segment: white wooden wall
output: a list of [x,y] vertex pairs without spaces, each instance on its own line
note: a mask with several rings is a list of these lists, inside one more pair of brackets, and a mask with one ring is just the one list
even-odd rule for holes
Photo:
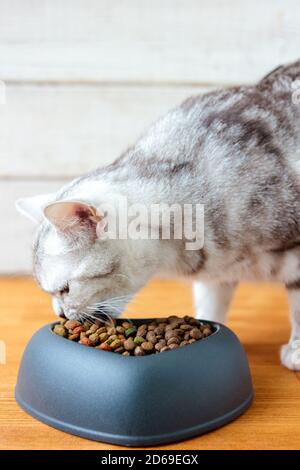
[[6,102],[0,105],[0,274],[30,271],[30,244],[32,233],[32,225],[15,212],[14,201],[17,197],[53,190],[69,179],[111,161],[136,138],[146,125],[187,96],[218,86],[255,81],[277,65],[300,57],[300,0],[54,0],[0,0],[0,79],[6,91]]

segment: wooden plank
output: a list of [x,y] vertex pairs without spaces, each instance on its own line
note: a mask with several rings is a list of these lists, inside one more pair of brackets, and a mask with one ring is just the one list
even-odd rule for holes
[[[229,326],[237,333],[246,349],[253,377],[255,392],[254,403],[244,416],[224,427],[206,435],[161,447],[165,449],[298,449],[300,440],[300,387],[299,376],[283,368],[279,363],[278,348],[288,339],[289,329],[286,295],[279,285],[265,284],[257,285],[243,284],[238,290],[231,309]],[[94,449],[100,451],[104,449],[121,449],[121,447],[90,441],[58,431],[39,422],[23,412],[17,405],[14,399],[14,387],[22,352],[31,335],[39,328],[55,318],[52,312],[50,297],[44,293],[30,279],[0,279],[0,310],[1,328],[0,339],[6,342],[7,350],[7,365],[0,365],[0,449]],[[142,316],[160,316],[192,313],[191,292],[190,285],[168,281],[154,281],[141,292],[124,315],[134,318]]]
[[255,80],[280,63],[296,59],[299,55],[300,23],[300,3],[296,0],[254,0],[250,2],[242,2],[238,0],[212,0],[206,3],[195,0],[153,0],[149,2],[137,0],[119,0],[112,2],[108,0],[62,0],[27,1],[14,0],[0,3],[0,77],[4,80],[27,80],[102,81],[153,82],[226,83],[247,82]]
[[34,234],[34,225],[27,219],[19,214],[14,207],[15,200],[20,197],[31,196],[36,194],[52,192],[56,190],[62,185],[62,181],[58,180],[53,182],[29,181],[0,181],[0,218],[1,222],[0,239],[0,274],[12,274],[31,271],[31,264],[32,252],[31,248]]
[[132,144],[144,129],[170,108],[178,104],[184,99],[192,94],[203,92],[208,88],[181,87],[183,88],[107,86],[67,86],[45,85],[41,86],[29,85],[22,86],[8,85],[6,89],[6,105],[0,105],[0,176],[31,176],[66,177],[77,176],[95,168],[111,162],[120,155],[122,151]]

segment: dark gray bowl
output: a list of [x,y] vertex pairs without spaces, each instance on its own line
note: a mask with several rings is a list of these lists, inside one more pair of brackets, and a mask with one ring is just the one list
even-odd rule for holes
[[[52,325],[46,325],[34,335],[26,348],[20,368],[15,393],[18,404],[28,413],[39,420],[60,430],[91,439],[129,446],[141,446],[161,444],[184,439],[210,431],[235,419],[249,407],[253,398],[252,384],[246,355],[238,339],[233,332],[223,325],[213,324],[215,331],[210,337],[181,348],[158,354],[141,357],[127,357],[74,343],[52,333]],[[150,320],[134,320],[137,325]]]

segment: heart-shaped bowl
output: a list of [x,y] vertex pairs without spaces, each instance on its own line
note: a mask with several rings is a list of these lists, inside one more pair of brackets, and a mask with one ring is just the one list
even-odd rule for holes
[[[222,324],[211,323],[214,332],[211,336],[186,346],[161,353],[140,357],[124,356],[78,344],[56,335],[52,331],[54,324],[46,325],[34,334],[25,350],[19,372],[15,393],[18,404],[33,417],[60,430],[90,439],[128,446],[144,446],[168,443],[192,437],[215,429],[237,418],[250,406],[253,398],[253,388],[246,355],[236,335]],[[134,320],[137,326],[152,319]]]

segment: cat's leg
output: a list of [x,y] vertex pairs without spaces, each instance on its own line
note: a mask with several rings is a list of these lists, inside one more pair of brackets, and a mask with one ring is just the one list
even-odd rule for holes
[[288,344],[283,346],[281,349],[281,361],[284,366],[291,370],[300,371],[300,279],[299,282],[296,282],[286,285],[288,294],[290,312],[291,326],[292,327],[290,340]]
[[194,302],[197,318],[224,323],[225,323],[228,310],[237,283],[204,283],[196,281],[193,285]]

